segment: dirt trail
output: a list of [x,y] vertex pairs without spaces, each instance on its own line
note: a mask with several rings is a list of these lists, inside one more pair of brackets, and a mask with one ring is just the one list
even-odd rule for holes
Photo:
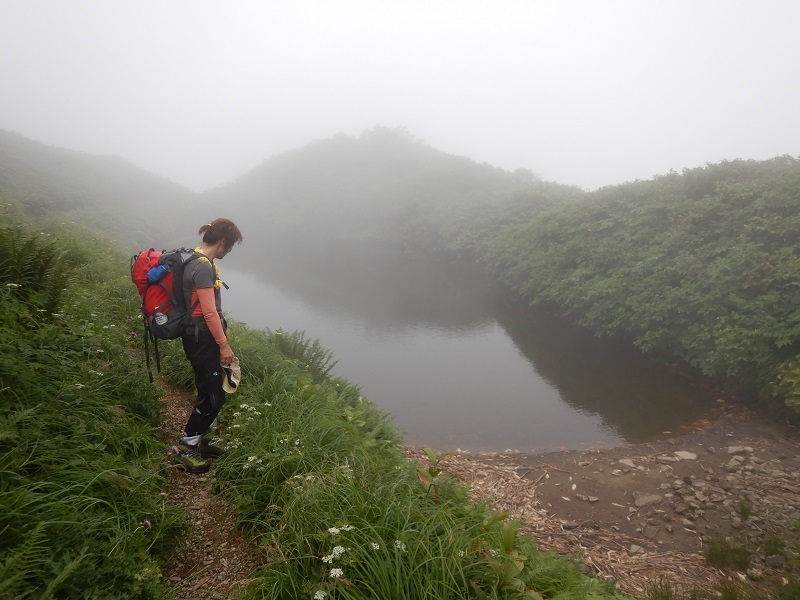
[[[247,583],[250,575],[266,562],[265,552],[253,541],[248,539],[237,526],[233,505],[221,496],[214,493],[214,465],[209,472],[199,475],[187,473],[177,468],[171,468],[168,480],[168,501],[189,511],[188,528],[184,533],[165,572],[166,581],[180,600],[214,600],[226,598],[232,590]],[[179,438],[194,400],[192,393],[170,387],[162,381],[160,385],[166,390],[162,409],[165,446],[169,447]]]

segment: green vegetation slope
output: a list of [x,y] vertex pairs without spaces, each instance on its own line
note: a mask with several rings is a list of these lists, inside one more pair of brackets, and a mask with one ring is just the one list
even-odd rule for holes
[[533,303],[551,302],[600,335],[620,336],[646,351],[657,351],[680,359],[709,376],[763,396],[780,399],[800,410],[800,160],[785,156],[762,162],[736,160],[603,189],[504,232],[494,240],[487,261],[500,279]]

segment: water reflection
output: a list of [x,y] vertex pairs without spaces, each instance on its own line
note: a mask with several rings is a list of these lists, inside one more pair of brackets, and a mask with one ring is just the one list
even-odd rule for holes
[[539,375],[554,384],[559,390],[562,400],[579,410],[600,415],[606,425],[618,432],[626,441],[637,442],[655,439],[665,431],[677,433],[692,422],[711,416],[715,410],[715,402],[692,379],[652,358],[607,339],[600,339],[543,311],[535,311],[511,301],[498,301],[496,317],[515,344],[528,359]]
[[400,258],[388,254],[339,251],[323,257],[263,266],[249,274],[226,271],[233,286],[225,301],[233,317],[256,327],[301,329],[333,351],[339,362],[335,371],[358,385],[370,399],[393,416],[409,443],[429,445],[441,449],[501,450],[508,448],[546,450],[617,445],[624,442],[647,440],[708,415],[713,403],[678,375],[637,354],[596,338],[546,313],[535,313],[517,303],[500,300],[488,281],[478,277],[464,264]]
[[305,254],[295,251],[279,260],[262,259],[252,253],[243,255],[244,269],[264,282],[273,284],[305,303],[327,313],[387,330],[421,327],[457,331],[469,330],[493,322],[493,297],[488,282],[473,275],[474,267],[460,261],[427,259],[412,260],[383,246],[375,246],[368,249],[340,247],[328,253],[311,252]]

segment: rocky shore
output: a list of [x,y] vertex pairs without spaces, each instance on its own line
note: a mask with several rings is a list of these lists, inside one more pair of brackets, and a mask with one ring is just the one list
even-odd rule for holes
[[[606,450],[533,454],[514,451],[482,455],[454,454],[439,464],[445,471],[472,486],[474,496],[493,499],[495,507],[523,520],[542,548],[581,557],[589,574],[613,580],[621,590],[641,597],[659,577],[686,588],[714,589],[723,578],[758,588],[779,586],[800,574],[800,440],[794,428],[741,410],[678,437],[672,437],[655,442]],[[708,563],[709,549],[719,560],[740,557],[723,569]],[[741,560],[742,549],[750,555],[747,561]]]

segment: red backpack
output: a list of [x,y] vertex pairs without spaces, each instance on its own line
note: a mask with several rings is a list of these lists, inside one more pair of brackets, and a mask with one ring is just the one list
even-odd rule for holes
[[160,357],[158,351],[158,339],[166,340],[179,338],[185,330],[191,319],[191,314],[198,302],[190,307],[184,297],[183,276],[185,265],[200,256],[193,251],[183,248],[160,252],[151,248],[134,255],[131,259],[131,277],[142,299],[141,307],[144,324],[145,359],[151,383],[154,377],[150,368],[149,343],[152,339],[154,345],[157,368],[160,372]]

